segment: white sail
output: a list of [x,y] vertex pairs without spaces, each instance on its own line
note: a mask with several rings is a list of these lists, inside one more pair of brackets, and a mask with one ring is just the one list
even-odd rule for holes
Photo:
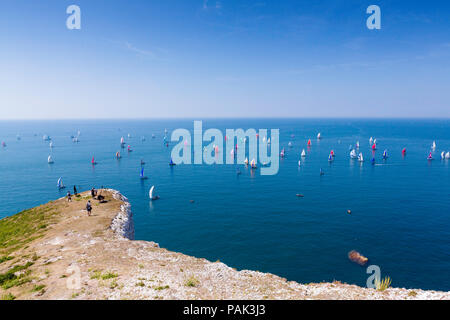
[[317,136],[317,139],[321,139],[321,133],[319,132]]
[[124,144],[125,143],[124,138],[125,137],[121,137],[120,142],[122,144]]
[[360,146],[359,141],[357,141],[356,144],[356,148],[359,148]]
[[53,163],[53,160],[50,154],[48,157],[48,162],[49,164]]
[[433,140],[432,147],[433,150],[436,149],[436,142],[434,141]]
[[359,153],[358,157],[358,161],[363,162],[364,161],[362,153]]
[[154,199],[153,195],[154,189],[156,187],[152,186],[149,192],[149,197],[152,201]]
[[370,137],[369,142],[369,144],[372,144],[373,143],[373,139],[374,138]]
[[244,162],[246,165],[249,163],[248,158],[246,158]]
[[445,155],[446,160],[447,159],[450,159],[450,152],[447,152]]
[[303,157],[306,157],[306,153],[304,149],[303,149],[301,153],[302,158]]
[[441,159],[445,159],[445,153],[443,150],[441,153]]
[[352,149],[350,153],[350,156],[352,159],[357,158],[356,150],[354,149]]
[[269,138],[268,137],[267,143],[270,144],[271,143],[271,139]]

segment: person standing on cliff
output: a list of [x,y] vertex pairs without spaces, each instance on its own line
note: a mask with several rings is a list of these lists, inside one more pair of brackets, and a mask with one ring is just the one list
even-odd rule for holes
[[86,205],[86,209],[89,217],[90,215],[91,217],[92,206],[90,201],[89,199]]
[[67,201],[70,202],[72,201],[71,194],[69,190],[67,193]]
[[74,185],[73,189],[75,197],[76,195],[77,197],[78,192],[77,194],[77,189],[75,185]]

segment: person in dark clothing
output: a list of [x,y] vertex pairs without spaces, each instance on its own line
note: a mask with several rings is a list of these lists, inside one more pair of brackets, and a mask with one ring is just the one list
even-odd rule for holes
[[86,209],[89,217],[91,215],[92,207],[90,200],[89,199],[86,205]]
[[71,202],[72,200],[70,191],[68,191],[67,194],[67,198],[68,202]]
[[74,185],[73,189],[75,197],[76,195],[77,197],[78,192],[77,194],[77,189],[75,185]]
[[96,188],[92,188],[91,190],[91,194],[92,198],[96,198],[95,197],[97,194],[96,190],[94,189]]

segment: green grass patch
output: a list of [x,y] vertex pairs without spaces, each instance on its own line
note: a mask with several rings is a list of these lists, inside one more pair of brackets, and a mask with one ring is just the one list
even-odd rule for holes
[[4,289],[8,289],[12,287],[23,285],[23,284],[32,281],[29,277],[31,271],[29,270],[18,276],[15,275],[15,273],[24,270],[28,269],[34,263],[30,262],[29,262],[24,265],[17,265],[13,267],[6,272],[2,274],[0,274],[0,286]]
[[13,294],[9,293],[6,294],[2,296],[1,296],[0,300],[15,300],[16,298]]
[[33,240],[42,237],[49,225],[50,224],[55,222],[55,219],[58,212],[54,205],[47,205],[49,204],[26,210],[12,216],[0,220],[0,254],[7,256],[12,252],[24,247]]
[[196,287],[199,283],[199,281],[193,276],[192,276],[186,280],[185,285],[185,286],[190,287]]
[[11,256],[2,256],[4,257],[0,257],[0,263],[2,263],[13,259],[13,257]]
[[35,285],[31,291],[32,292],[37,292],[42,291],[45,287],[45,285]]

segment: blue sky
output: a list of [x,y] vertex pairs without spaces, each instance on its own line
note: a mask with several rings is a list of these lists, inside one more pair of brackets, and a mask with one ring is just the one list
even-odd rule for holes
[[[191,118],[226,117],[450,117],[450,1],[360,1],[352,0],[330,1],[166,0],[114,0],[15,0],[2,2],[0,9],[0,119],[187,117]],[[66,9],[71,3],[81,7],[81,30],[67,30],[66,25]],[[366,26],[366,9],[371,3],[381,7],[381,30],[368,30]]]

